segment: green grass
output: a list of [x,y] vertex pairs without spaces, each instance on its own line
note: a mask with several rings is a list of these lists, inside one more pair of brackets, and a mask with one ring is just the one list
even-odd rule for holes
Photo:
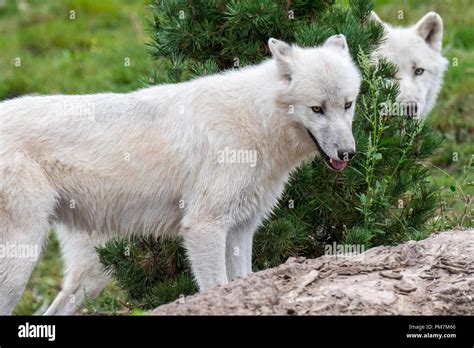
[[[145,44],[148,39],[146,19],[148,0],[66,0],[62,1],[46,0],[6,0],[6,5],[0,8],[0,100],[27,94],[51,94],[56,93],[75,94],[107,91],[124,92],[142,87],[144,78],[156,67],[147,53]],[[467,173],[465,169],[474,153],[473,137],[474,126],[474,7],[470,0],[393,1],[377,0],[375,10],[383,20],[396,25],[412,24],[428,11],[434,10],[442,15],[445,27],[443,54],[451,61],[436,108],[430,116],[431,123],[445,136],[445,144],[426,165],[432,168],[432,180],[444,188],[439,192],[446,204],[439,212],[440,218],[433,228],[448,228],[459,223],[464,213],[464,224],[472,226],[472,215],[466,217],[464,198],[474,195],[472,168]],[[32,314],[50,303],[60,289],[62,266],[57,243],[53,235],[28,284],[27,289],[16,309],[14,314]],[[112,283],[97,300],[87,300],[83,313],[120,313],[127,308],[123,304],[124,294]],[[401,9],[405,18],[399,20],[397,16]],[[16,58],[21,58],[21,66],[15,66]],[[130,66],[125,66],[125,58],[130,58]],[[71,11],[75,11],[75,19],[70,19]],[[454,152],[458,157],[459,161],[453,161]],[[452,66],[456,57],[459,66]]]
[[[141,77],[145,76],[151,67],[151,61],[146,51],[145,42],[147,38],[145,19],[147,1],[94,0],[40,1],[17,1],[26,5],[26,9],[16,5],[12,1],[7,0],[7,7],[0,10],[0,28],[2,39],[0,43],[0,58],[1,70],[0,99],[33,93],[43,94],[60,93],[93,93],[101,91],[128,91],[142,86]],[[21,67],[14,66],[17,58],[21,59]],[[75,19],[70,19],[70,11],[75,11]],[[126,58],[130,59],[130,67],[125,66]]]

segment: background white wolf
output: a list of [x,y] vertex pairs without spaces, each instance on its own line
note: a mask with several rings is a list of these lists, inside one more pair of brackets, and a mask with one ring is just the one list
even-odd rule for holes
[[396,77],[399,81],[400,87],[400,93],[397,101],[402,105],[401,109],[405,115],[414,116],[420,119],[426,117],[433,107],[442,84],[443,78],[448,62],[441,54],[443,30],[443,23],[441,18],[436,12],[430,12],[425,15],[413,26],[406,28],[393,27],[381,21],[376,14],[372,11],[372,19],[383,24],[386,32],[386,39],[373,54],[375,59],[385,58],[399,68]]
[[[259,65],[202,78],[186,83],[156,86],[127,94],[102,94],[75,96],[24,97],[1,103],[0,148],[0,242],[44,245],[50,224],[56,224],[66,265],[63,289],[46,314],[71,314],[81,302],[84,292],[94,297],[108,280],[101,272],[93,247],[111,238],[132,233],[182,236],[191,266],[200,289],[204,290],[251,272],[252,237],[257,226],[278,200],[290,172],[302,161],[314,155],[317,148],[326,164],[334,170],[342,170],[356,151],[351,129],[356,99],[359,91],[360,76],[350,57],[344,36],[338,35],[328,39],[322,47],[304,49],[273,39],[268,42],[274,58]],[[23,290],[36,261],[36,256],[27,262],[18,258],[7,258],[0,261],[0,314],[10,314]],[[257,152],[256,166],[245,163],[218,163],[219,152],[225,149],[249,150]]]

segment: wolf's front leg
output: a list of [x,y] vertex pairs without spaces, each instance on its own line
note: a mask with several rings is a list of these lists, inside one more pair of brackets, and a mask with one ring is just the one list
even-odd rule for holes
[[227,234],[226,249],[226,262],[227,274],[229,281],[235,278],[246,276],[252,272],[252,253],[253,237],[258,225],[257,221],[251,221],[253,222],[244,223],[238,226],[238,228],[232,230]]
[[203,222],[191,220],[184,224],[181,230],[181,234],[184,240],[184,245],[187,251],[188,258],[191,264],[192,271],[198,284],[200,291],[203,291],[221,284],[226,284],[228,281],[226,273],[225,252],[226,254],[226,236],[229,228],[224,224],[217,222]]

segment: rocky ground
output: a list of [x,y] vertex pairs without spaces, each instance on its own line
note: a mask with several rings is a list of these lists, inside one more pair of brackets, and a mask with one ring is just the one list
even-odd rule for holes
[[152,313],[158,315],[342,315],[349,314],[370,315],[474,315],[474,230],[454,230],[431,235],[428,239],[418,242],[411,241],[394,247],[377,247],[355,256],[347,257],[324,256],[316,259],[292,258],[279,267],[255,273],[246,278],[236,280],[226,285],[158,307]]

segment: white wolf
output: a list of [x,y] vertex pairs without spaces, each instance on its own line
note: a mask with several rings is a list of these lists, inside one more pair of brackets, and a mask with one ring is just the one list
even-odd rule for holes
[[385,58],[399,68],[395,77],[399,80],[400,90],[398,101],[400,107],[396,109],[402,114],[422,119],[426,117],[433,107],[442,84],[443,78],[448,62],[441,54],[443,30],[443,23],[441,18],[436,12],[429,12],[414,25],[406,28],[393,27],[381,21],[373,11],[370,18],[383,24],[386,32],[386,39],[377,49],[372,56],[376,59]]
[[[321,47],[304,49],[271,38],[268,42],[273,58],[259,65],[172,85],[161,85],[126,94],[102,94],[75,96],[24,97],[1,103],[0,152],[0,243],[44,245],[50,224],[56,224],[66,267],[63,289],[48,310],[46,314],[72,314],[82,302],[85,291],[89,296],[96,296],[107,282],[93,248],[111,238],[132,233],[182,236],[193,273],[201,291],[251,273],[251,251],[254,231],[278,200],[289,175],[302,161],[318,153],[332,170],[342,170],[355,153],[355,144],[351,129],[356,99],[359,91],[360,75],[351,58],[344,35],[330,37]],[[24,289],[37,257],[26,260],[12,257],[0,260],[0,314],[10,314]],[[256,151],[256,161],[221,160],[220,151]]]

